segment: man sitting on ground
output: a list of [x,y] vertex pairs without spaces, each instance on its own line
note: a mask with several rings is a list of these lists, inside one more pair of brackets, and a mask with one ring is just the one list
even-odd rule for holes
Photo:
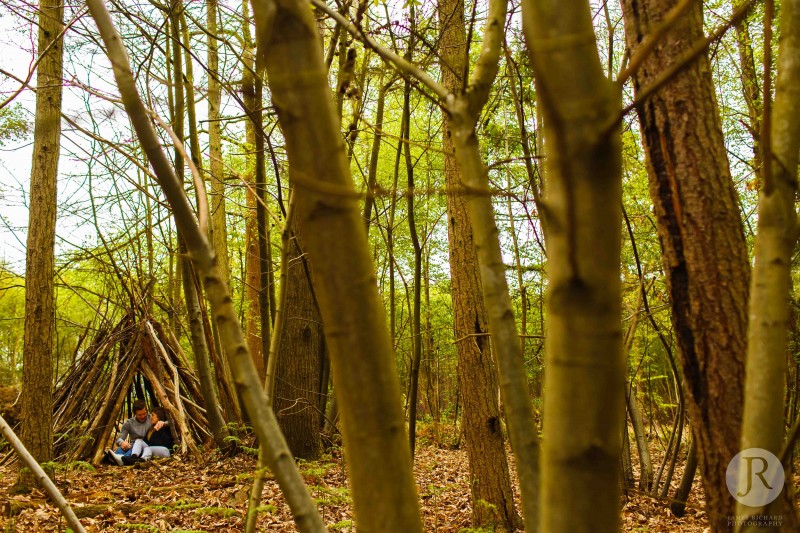
[[127,465],[131,465],[141,461],[146,461],[153,457],[169,457],[174,443],[171,431],[169,427],[159,425],[160,421],[167,421],[167,415],[166,410],[162,407],[156,407],[150,415],[151,427],[147,433],[145,439],[138,439],[134,442],[131,455],[121,457],[123,464]]
[[[133,404],[133,408],[134,416],[125,421],[116,441],[118,448],[114,452],[107,450],[106,455],[110,460],[120,466],[123,465],[122,456],[131,456],[132,450],[132,442],[138,439],[143,439],[152,426],[150,418],[148,414],[144,400],[136,400]],[[167,421],[159,421],[155,426],[155,430],[160,430],[163,426],[167,425]]]

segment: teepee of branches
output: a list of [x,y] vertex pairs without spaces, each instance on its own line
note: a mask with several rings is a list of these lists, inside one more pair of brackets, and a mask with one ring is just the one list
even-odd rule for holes
[[90,345],[57,386],[54,396],[54,415],[55,457],[64,461],[86,460],[96,464],[102,459],[104,450],[112,446],[120,422],[130,415],[130,405],[134,398],[146,400],[150,407],[161,406],[167,410],[173,433],[183,453],[190,453],[199,459],[200,455],[198,445],[210,437],[198,380],[173,334],[151,317],[137,318],[135,313],[129,312],[114,326],[100,329]]

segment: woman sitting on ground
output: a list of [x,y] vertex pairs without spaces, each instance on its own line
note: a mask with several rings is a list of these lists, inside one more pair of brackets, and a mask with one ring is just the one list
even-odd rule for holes
[[141,461],[145,461],[153,457],[169,457],[174,443],[171,431],[168,425],[162,427],[158,430],[155,429],[157,422],[162,421],[166,421],[166,410],[162,407],[156,407],[151,414],[151,426],[144,439],[138,439],[133,443],[131,456],[122,458],[124,464],[133,464]]

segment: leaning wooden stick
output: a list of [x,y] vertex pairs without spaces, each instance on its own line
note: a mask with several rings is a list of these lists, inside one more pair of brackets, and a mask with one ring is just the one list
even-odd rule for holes
[[251,359],[227,286],[223,278],[214,250],[199,227],[181,182],[164,152],[149,115],[139,95],[125,48],[103,0],[87,0],[87,4],[106,48],[125,107],[143,150],[171,207],[176,224],[187,246],[189,253],[206,290],[206,294],[218,325],[220,336],[234,376],[235,382],[260,443],[268,448],[267,462],[274,473],[293,515],[298,530],[304,533],[327,531],[320,515],[305,485],[267,400]]
[[52,481],[33,457],[28,451],[5,420],[0,415],[0,429],[4,437],[10,444],[24,464],[33,472],[37,480],[55,505],[60,509],[67,522],[74,532],[79,533],[85,532],[80,522],[66,500]]

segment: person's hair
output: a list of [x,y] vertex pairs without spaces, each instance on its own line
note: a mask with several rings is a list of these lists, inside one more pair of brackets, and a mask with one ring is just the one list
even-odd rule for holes
[[158,417],[159,421],[166,421],[167,419],[167,412],[165,408],[161,407],[156,407],[153,411],[156,415]]
[[135,413],[144,409],[146,409],[146,404],[144,400],[137,400],[133,403],[132,408],[134,413]]

